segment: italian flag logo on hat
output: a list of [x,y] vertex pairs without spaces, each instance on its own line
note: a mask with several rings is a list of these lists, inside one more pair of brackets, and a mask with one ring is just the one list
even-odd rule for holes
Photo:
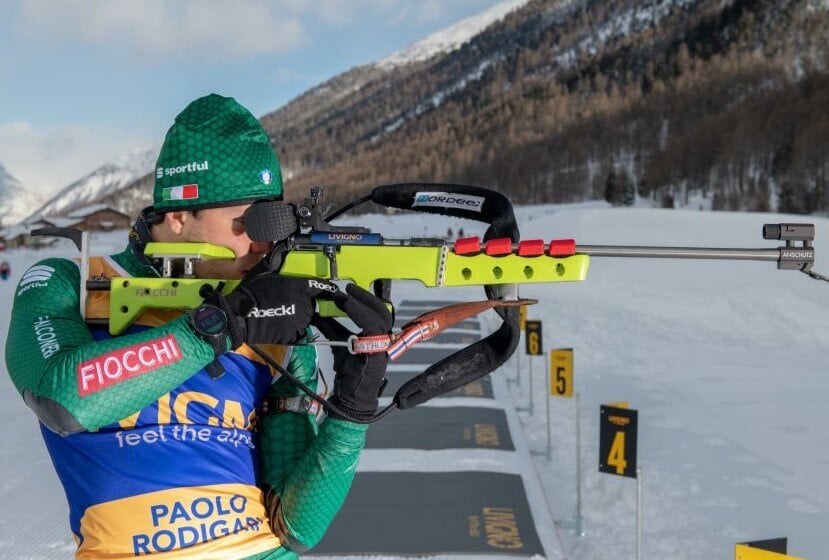
[[188,184],[184,185],[163,188],[162,196],[164,201],[185,200],[199,199],[198,184]]

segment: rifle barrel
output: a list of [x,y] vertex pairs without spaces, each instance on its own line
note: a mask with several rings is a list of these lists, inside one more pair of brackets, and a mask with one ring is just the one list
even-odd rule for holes
[[713,248],[691,247],[628,246],[586,245],[577,245],[576,252],[598,257],[624,257],[657,258],[702,259],[773,261],[779,261],[781,256],[780,249]]

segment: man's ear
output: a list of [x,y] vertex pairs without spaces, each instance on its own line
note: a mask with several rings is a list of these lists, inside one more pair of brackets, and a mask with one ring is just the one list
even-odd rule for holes
[[186,223],[191,216],[189,212],[185,211],[172,211],[164,214],[164,224],[174,235],[181,235]]

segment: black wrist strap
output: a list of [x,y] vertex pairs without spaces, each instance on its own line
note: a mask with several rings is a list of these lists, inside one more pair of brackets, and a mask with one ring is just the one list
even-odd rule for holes
[[245,341],[245,336],[238,321],[236,312],[232,309],[225,296],[219,292],[215,292],[214,302],[225,314],[227,318],[227,333],[231,343],[231,348],[235,349],[242,345]]
[[219,360],[219,356],[226,351],[226,344],[224,340],[220,341],[215,339],[211,340],[203,339],[211,345],[214,353],[214,358],[210,363],[205,366],[205,369],[213,380],[218,379],[225,373],[225,369]]
[[286,397],[268,396],[259,407],[258,412],[263,415],[268,415],[278,413],[293,412],[291,413],[302,414],[306,413],[315,414],[319,409],[319,404],[307,395],[299,395],[301,396]]
[[215,359],[205,366],[205,369],[212,379],[216,380],[225,374],[225,369],[219,360],[217,355]]
[[226,331],[224,337],[212,337],[206,336],[199,332],[193,323],[193,317],[191,313],[189,325],[198,338],[210,345],[214,355],[214,359],[204,367],[211,378],[215,380],[221,377],[225,373],[225,369],[219,360],[219,356],[227,351],[227,338],[231,336]]

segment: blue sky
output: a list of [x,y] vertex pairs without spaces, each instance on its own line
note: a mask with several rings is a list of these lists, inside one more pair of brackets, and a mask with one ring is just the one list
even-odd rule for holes
[[233,96],[258,116],[277,109],[312,86],[352,67],[377,60],[429,34],[497,4],[502,0],[93,0],[4,0],[0,5],[0,163],[29,189],[47,196],[105,162],[134,150],[159,145],[176,114],[191,100],[210,92]]

